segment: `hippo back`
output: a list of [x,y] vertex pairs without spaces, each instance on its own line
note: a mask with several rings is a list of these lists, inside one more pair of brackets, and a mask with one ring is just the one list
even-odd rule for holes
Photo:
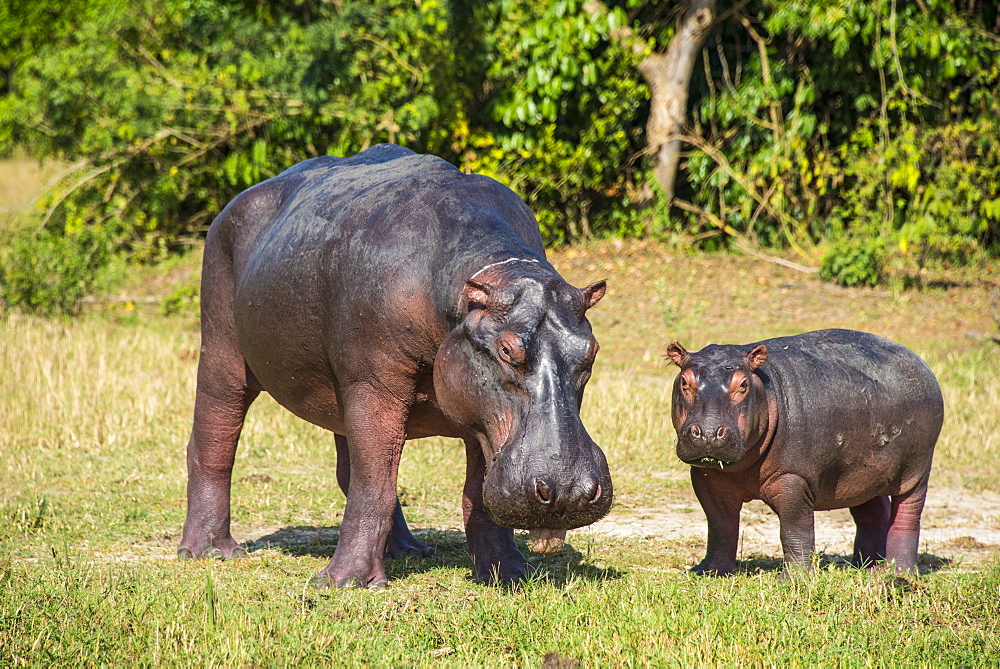
[[915,472],[927,470],[943,420],[943,399],[934,375],[921,358],[901,345],[873,334],[847,330],[831,329],[772,339],[745,346],[747,352],[759,343],[767,346],[767,361],[756,371],[777,400],[778,424],[774,442],[782,451],[775,455],[792,471],[803,469],[810,473],[829,472],[831,476],[853,464],[893,471],[902,463]]

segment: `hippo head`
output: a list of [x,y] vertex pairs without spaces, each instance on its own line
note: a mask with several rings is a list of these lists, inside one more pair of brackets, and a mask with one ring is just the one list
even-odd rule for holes
[[672,419],[678,438],[676,450],[679,458],[689,465],[724,470],[738,465],[750,449],[759,443],[768,426],[768,401],[763,383],[755,371],[767,360],[767,348],[762,345],[754,346],[748,353],[745,347],[712,345],[692,354],[675,342],[668,346],[667,357],[682,369],[673,386]]
[[604,280],[578,290],[552,273],[522,272],[483,272],[465,284],[460,305],[461,323],[445,338],[435,359],[434,376],[435,392],[441,409],[451,421],[478,439],[488,463],[482,498],[490,517],[504,527],[533,530],[545,537],[564,535],[564,530],[584,526],[604,517],[611,507],[613,492],[606,457],[589,435],[579,416],[584,391],[599,347],[585,313],[605,295]]

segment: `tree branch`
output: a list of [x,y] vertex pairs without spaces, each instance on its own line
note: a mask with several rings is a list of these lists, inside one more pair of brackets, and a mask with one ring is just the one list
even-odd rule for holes
[[768,255],[758,250],[743,236],[717,216],[689,202],[675,198],[673,204],[680,209],[693,213],[702,217],[723,233],[731,237],[735,245],[743,252],[758,259],[773,263],[802,273],[811,274],[818,273],[818,269],[806,266],[781,258]]

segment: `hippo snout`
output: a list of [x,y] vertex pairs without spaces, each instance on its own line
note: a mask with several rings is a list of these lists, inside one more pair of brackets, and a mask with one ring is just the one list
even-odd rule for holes
[[716,425],[706,422],[696,422],[686,426],[679,433],[677,452],[679,458],[686,463],[695,466],[723,469],[739,460],[742,450],[742,441],[739,431],[724,425]]
[[690,427],[688,431],[692,440],[701,444],[709,448],[722,449],[726,448],[732,443],[731,433],[733,432],[724,426],[719,426],[712,429],[703,429],[701,425],[695,424]]
[[576,509],[583,510],[592,505],[599,504],[602,494],[602,488],[599,476],[594,473],[582,480],[578,480],[569,485],[559,485],[552,476],[540,476],[535,479],[535,495],[539,503],[557,515],[565,515],[568,511]]
[[553,466],[545,469],[530,467],[530,459],[522,469],[515,454],[503,453],[487,474],[484,486],[484,502],[492,519],[502,526],[520,529],[572,529],[588,525],[603,517],[610,509],[613,493],[610,475],[603,453],[597,458],[580,457],[569,467],[559,467],[557,460]]

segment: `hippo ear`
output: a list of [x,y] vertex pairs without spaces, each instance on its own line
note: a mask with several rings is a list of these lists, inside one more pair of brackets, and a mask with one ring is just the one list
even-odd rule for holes
[[689,352],[680,344],[677,342],[673,342],[668,345],[666,353],[668,359],[678,366],[683,367],[688,360],[690,356]]
[[470,309],[476,306],[483,308],[487,307],[492,290],[492,286],[469,279],[466,283],[463,293],[465,297]]
[[600,280],[600,281],[593,283],[582,289],[582,293],[585,301],[585,310],[589,309],[599,302],[605,294],[606,290],[606,280]]
[[750,371],[754,371],[762,365],[763,365],[767,358],[768,352],[766,346],[761,344],[754,347],[749,353],[747,357],[747,361]]

